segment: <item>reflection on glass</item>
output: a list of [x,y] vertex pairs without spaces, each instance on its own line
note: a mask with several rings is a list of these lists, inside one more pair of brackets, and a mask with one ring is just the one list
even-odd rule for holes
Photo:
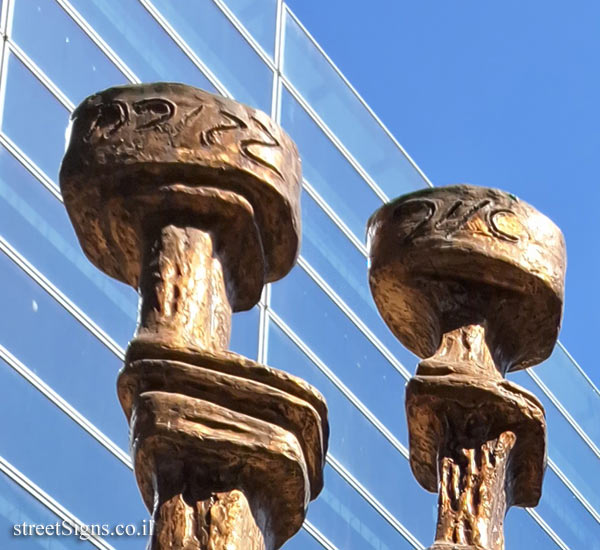
[[[7,365],[0,360],[0,415],[4,418],[10,418],[11,422],[3,422],[0,433],[0,454],[16,468],[86,524],[106,523],[112,525],[132,523],[139,526],[149,516],[142,503],[133,473],[33,387]],[[120,537],[115,543],[118,548],[141,548],[140,541],[135,537]]]
[[237,100],[268,112],[271,107],[271,93],[273,74],[238,31],[233,26],[222,12],[213,2],[192,2],[176,3],[169,0],[153,0],[153,4],[158,8],[174,28],[225,87]]
[[514,381],[536,395],[541,402],[546,412],[547,428],[548,455],[577,488],[596,510],[600,510],[600,476],[597,475],[599,460],[590,448],[540,389],[526,372],[520,371],[511,376]]
[[551,527],[558,536],[566,543],[569,548],[591,548],[600,543],[600,525],[576,498],[572,492],[561,481],[552,469],[548,468],[545,474],[543,486],[542,498],[536,510]]
[[557,345],[549,359],[540,365],[535,367],[535,372],[566,409],[573,418],[593,441],[600,447],[600,396],[597,389],[593,387],[583,374],[573,363],[571,359],[565,352],[562,347]]
[[248,311],[233,313],[232,322],[231,340],[229,349],[237,353],[252,359],[256,361],[258,350],[258,333],[259,311],[257,306]]
[[261,0],[259,10],[255,0],[225,0],[225,3],[267,53],[272,57],[274,56],[276,19],[277,7],[277,0]]
[[427,186],[426,182],[402,152],[379,125],[291,16],[286,12],[285,31],[284,74],[356,159],[390,198]]
[[162,81],[183,82],[216,93],[215,89],[209,81],[159,25],[144,7],[136,0],[121,0],[117,2],[110,0],[71,0],[71,3],[136,75],[142,81]]
[[403,406],[405,379],[326,295],[306,273],[303,269],[297,266],[281,281],[272,286],[271,306],[328,367],[336,373],[350,389],[401,442],[407,445],[407,432]]
[[11,55],[9,59],[2,129],[50,178],[57,180],[58,171],[65,147],[65,133],[69,120],[69,113],[33,75],[21,62]]
[[85,257],[74,233],[64,206],[5,149],[0,146],[0,234],[7,241],[121,345],[125,346],[133,333],[137,312],[137,295],[133,289],[106,276]]
[[327,465],[325,469],[325,485],[323,490],[316,501],[309,506],[308,520],[339,549],[350,550],[390,550],[413,549],[412,545],[343,479],[331,466]]
[[15,2],[13,21],[13,37],[18,44],[59,88],[76,104],[89,95],[109,86],[128,83],[127,79],[108,59],[69,16],[61,9],[57,3],[49,0],[28,0],[24,2]]
[[353,232],[360,241],[364,240],[366,223],[370,215],[383,203],[355,170],[289,92],[283,87],[282,92],[281,125],[297,144],[302,161],[303,175]]
[[[302,378],[319,390],[326,399],[329,411],[330,433],[329,449],[331,454],[380,502],[408,529],[421,541],[431,540],[436,518],[436,496],[427,492],[418,485],[411,472],[408,462],[347,398],[340,391],[309,358],[305,356],[272,321],[269,328],[269,364]],[[398,416],[404,418],[403,405],[394,408]],[[343,369],[339,369],[337,373],[343,376]]]
[[367,259],[334,224],[308,193],[304,191],[302,199],[303,236],[301,254],[319,274],[381,341],[410,372],[419,360],[404,348],[384,323],[377,310],[369,289],[367,270]]
[[323,550],[324,548],[320,543],[303,528],[302,528],[281,548],[284,550]]
[[[75,549],[80,550],[96,548],[92,544],[75,536],[17,536],[12,533],[28,533],[28,529],[23,529],[23,522],[28,526],[62,524],[63,520],[55,515],[29,493],[10,479],[4,473],[0,473],[0,547],[5,548],[11,548],[17,545],[33,550],[68,550]],[[15,526],[19,526],[20,531],[14,531]]]
[[127,424],[116,396],[116,376],[121,364],[120,360],[102,344],[40,287],[4,255],[0,252],[0,278],[2,287],[11,291],[3,293],[2,301],[3,313],[0,317],[0,343],[108,436],[124,448],[128,449]]
[[523,508],[511,507],[505,521],[505,548],[513,550],[529,550],[536,548],[543,550],[560,550],[550,537],[532,517]]

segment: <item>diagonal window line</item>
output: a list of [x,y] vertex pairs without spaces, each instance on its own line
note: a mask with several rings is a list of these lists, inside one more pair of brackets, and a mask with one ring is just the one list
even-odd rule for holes
[[537,373],[531,371],[531,369],[525,369],[527,374],[550,400],[554,404],[561,414],[597,457],[600,459],[600,450],[593,440],[589,437],[585,431],[571,415],[561,402],[541,379]]
[[387,195],[375,181],[367,171],[351,153],[337,136],[322,119],[314,109],[284,74],[281,74],[281,80],[286,89],[301,106],[315,123],[349,163],[362,178],[376,195],[384,202],[388,202],[389,198]]
[[600,523],[600,515],[584,496],[580,492],[570,480],[562,471],[551,458],[548,458],[548,466],[574,495],[584,507],[590,515],[592,515],[596,522]]
[[393,368],[397,371],[408,381],[411,376],[410,372],[380,340],[353,310],[346,303],[324,279],[312,265],[301,255],[298,259],[297,263],[311,278],[330,299],[360,331],[375,348],[386,358]]
[[82,310],[74,303],[60,290],[11,245],[4,237],[0,235],[0,251],[4,254],[33,280],[99,341],[118,358],[123,361],[125,357],[125,351],[116,341],[101,328]]
[[268,67],[273,71],[276,71],[277,64],[277,60],[274,61],[259,43],[252,35],[245,26],[230,9],[223,0],[213,0],[213,2],[220,10],[224,16],[228,19],[231,24],[240,34],[248,44]]
[[393,134],[382,121],[347,78],[320,45],[286,3],[286,11],[290,16],[299,26],[306,36],[324,58],[366,110],[389,138],[421,176],[429,187],[433,187],[433,185],[425,174],[417,164],[402,146]]
[[409,455],[408,450],[385,425],[378,418],[343,382],[315,353],[273,309],[269,308],[269,317],[300,350],[336,387],[342,394],[388,441],[401,455],[408,459]]
[[424,550],[425,547],[409,529],[402,523],[382,504],[373,496],[371,492],[362,485],[355,476],[350,473],[339,460],[338,460],[329,452],[327,456],[327,461],[334,470],[380,515],[395,529],[400,533],[405,540],[415,548],[419,550]]
[[[592,449],[593,452],[598,456],[599,451],[598,448],[584,431],[571,416],[567,411],[537,375],[533,375],[528,371],[536,383],[544,393],[546,393],[557,407],[561,413],[574,428],[577,432]],[[55,185],[39,168],[32,170],[31,167],[36,165],[32,162],[26,163],[22,161],[27,157],[23,154],[20,158],[16,155],[19,161],[49,190],[52,190],[47,186],[49,180],[55,188]],[[285,77],[282,78],[283,82],[286,86],[292,95],[297,94],[296,98],[304,102],[303,107],[310,107],[304,99],[291,83],[286,81]],[[0,141],[14,154],[17,150],[20,151],[8,137],[4,135],[0,135]],[[59,5],[73,18],[73,14],[77,14],[76,10],[69,4],[67,0],[56,0]],[[41,70],[36,75],[32,67],[28,67],[45,87],[47,87],[44,78],[49,82],[51,82],[44,74]],[[13,42],[11,42],[7,50],[11,50],[18,57],[20,55],[25,53]],[[311,113],[309,108],[307,111],[311,117],[315,114],[314,121],[325,130],[326,126],[319,118],[316,113]],[[589,380],[589,378],[574,359],[572,362],[579,371]],[[75,22],[81,27],[82,23],[86,22],[80,15],[78,20],[74,18]],[[99,45],[97,38],[93,38],[84,28],[89,37],[98,45]],[[64,104],[56,94],[54,94],[52,89],[48,90],[64,105]],[[559,344],[567,353],[571,357],[560,341]],[[123,71],[123,66],[115,65],[122,71]],[[2,77],[5,78],[6,71],[4,69]],[[598,391],[592,383],[590,384],[594,390]],[[114,59],[109,57],[112,62],[115,63]],[[53,86],[55,89],[60,91],[58,88]],[[93,29],[88,25],[88,29]],[[101,49],[106,53],[102,47]],[[319,285],[319,281],[314,281],[318,283]],[[334,136],[333,132],[330,133]],[[350,308],[347,309],[351,312]],[[344,151],[340,151],[344,154]]]
[[[26,268],[25,271],[68,311],[86,327],[106,345],[107,343],[102,335],[103,331],[98,328],[99,335],[94,328],[91,329],[87,327],[97,327],[93,321],[67,298],[49,281],[21,256],[0,236],[0,248],[3,252],[8,254],[13,260],[17,259],[17,265],[25,264]],[[35,177],[40,180],[44,187],[51,191],[58,200],[60,200],[60,195],[56,195],[57,191],[55,187],[47,177],[48,181],[44,181],[39,175],[44,173],[23,153],[13,143],[0,133],[0,142],[4,144],[12,153],[18,153],[17,160]],[[109,344],[107,347],[121,359],[124,357],[124,350],[117,345],[116,346]],[[308,351],[315,357],[314,353],[296,334],[295,337],[295,342],[302,342],[302,350],[306,353]],[[580,498],[579,491],[573,493],[582,503],[587,508],[590,506],[585,499]],[[292,332],[290,328],[271,310],[271,317],[275,316],[278,319],[287,327],[286,332]],[[565,415],[564,406],[558,410],[569,420]],[[552,394],[553,402],[559,403],[559,401]],[[546,393],[551,393],[548,389],[541,388]],[[580,427],[578,433],[584,432]],[[569,484],[565,485],[571,490]]]
[[40,184],[56,198],[59,202],[64,203],[59,189],[56,183],[23,152],[1,129],[0,131],[0,142],[33,177],[38,180]]
[[127,453],[118,445],[107,436],[86,417],[71,405],[43,380],[26,366],[7,349],[0,344],[0,358],[11,368],[23,378],[60,410],[117,459],[130,469],[133,469],[131,459]]
[[[8,350],[0,344],[0,359],[21,376],[53,404],[120,461],[128,468],[133,471],[133,465],[130,456],[118,445],[93,424],[88,418],[73,407],[44,381],[20,361]],[[368,503],[387,521],[416,548],[423,548],[405,526],[396,518],[366,489],[360,483],[352,474],[348,472],[338,460],[330,454],[327,461],[361,497]]]
[[135,74],[126,64],[114,51],[108,44],[67,0],[54,0],[63,10],[81,29],[87,36],[131,83],[140,83],[141,81]]
[[[78,527],[85,530],[86,525],[72,513],[64,507],[4,458],[0,455],[0,471],[27,493],[34,498],[51,512],[73,527]],[[115,550],[115,548],[106,542],[103,538],[90,533],[88,541],[100,550]]]
[[559,547],[563,550],[571,550],[568,546],[554,531],[541,516],[537,511],[531,508],[525,508],[525,510],[540,526]]
[[312,523],[307,520],[305,520],[303,524],[303,528],[326,550],[339,550],[328,538],[324,536],[322,532],[317,529]]
[[233,96],[224,85],[216,76],[196,54],[194,50],[187,43],[162,14],[149,0],[138,0],[138,1],[180,49],[191,61],[208,79],[222,95],[229,98],[233,98]]
[[32,74],[58,101],[70,114],[75,109],[75,105],[62,91],[46,74],[25,52],[17,43],[10,38],[8,38],[7,43],[9,50]]
[[368,252],[366,247],[333,209],[322,197],[309,181],[304,177],[303,184],[303,188],[308,195],[314,200],[321,209],[330,219],[333,223],[344,235],[365,258],[368,258]]

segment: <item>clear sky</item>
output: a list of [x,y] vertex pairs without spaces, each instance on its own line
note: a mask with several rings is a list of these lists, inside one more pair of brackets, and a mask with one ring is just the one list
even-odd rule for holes
[[596,0],[505,0],[501,1],[443,0],[286,0],[290,7],[436,186],[464,182],[512,191],[553,219],[561,228],[566,236],[568,259],[565,314],[560,339],[597,385],[600,385],[600,366],[595,353],[600,337],[600,295],[598,277],[600,266],[600,185],[598,171],[600,155],[600,3]]

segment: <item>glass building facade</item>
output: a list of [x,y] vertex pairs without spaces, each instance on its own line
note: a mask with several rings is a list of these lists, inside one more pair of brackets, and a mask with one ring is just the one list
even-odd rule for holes
[[[330,409],[331,435],[323,494],[311,504],[305,526],[284,548],[296,550],[427,548],[434,536],[436,497],[417,485],[409,469],[403,399],[405,384],[418,360],[398,343],[377,315],[367,284],[364,230],[367,217],[387,199],[431,184],[283,2],[271,0],[2,0],[0,31],[3,36],[0,59],[0,425],[0,543],[3,548],[144,548],[146,537],[12,537],[14,523],[142,524],[148,518],[132,474],[126,421],[116,397],[115,379],[138,315],[136,292],[105,276],[89,263],[80,249],[62,203],[57,178],[70,111],[88,94],[113,85],[146,81],[180,81],[231,97],[265,111],[281,123],[298,145],[303,162],[304,190],[302,198],[303,240],[300,260],[289,276],[267,288],[258,307],[234,317],[233,350],[306,379],[325,395]],[[506,545],[509,550],[600,548],[600,394],[560,343],[547,363],[511,378],[537,395],[546,409],[548,428],[548,464],[541,503],[535,510],[511,509],[506,520]]]

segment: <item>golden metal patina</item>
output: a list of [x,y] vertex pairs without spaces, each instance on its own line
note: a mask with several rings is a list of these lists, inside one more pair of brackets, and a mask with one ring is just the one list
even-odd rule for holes
[[427,490],[439,493],[437,533],[432,550],[500,549],[504,549],[503,520],[510,505],[534,507],[540,499],[546,455],[544,408],[532,394],[504,379],[505,373],[537,364],[550,356],[560,328],[566,260],[562,233],[550,220],[516,197],[499,190],[463,185],[419,191],[386,204],[368,222],[369,280],[374,300],[385,322],[406,347],[424,359],[407,386],[406,397],[411,467],[416,478]]
[[140,290],[140,320],[118,380],[118,395],[131,426],[131,446],[138,486],[154,520],[150,549],[272,550],[279,547],[301,527],[309,500],[316,497],[323,485],[323,471],[328,435],[327,408],[321,395],[304,381],[228,351],[232,311],[248,310],[258,303],[264,284],[282,278],[293,266],[299,250],[301,170],[297,150],[291,139],[262,112],[182,84],[158,83],[111,88],[87,98],[73,113],[70,140],[60,171],[60,183],[66,207],[85,254],[100,270]]

